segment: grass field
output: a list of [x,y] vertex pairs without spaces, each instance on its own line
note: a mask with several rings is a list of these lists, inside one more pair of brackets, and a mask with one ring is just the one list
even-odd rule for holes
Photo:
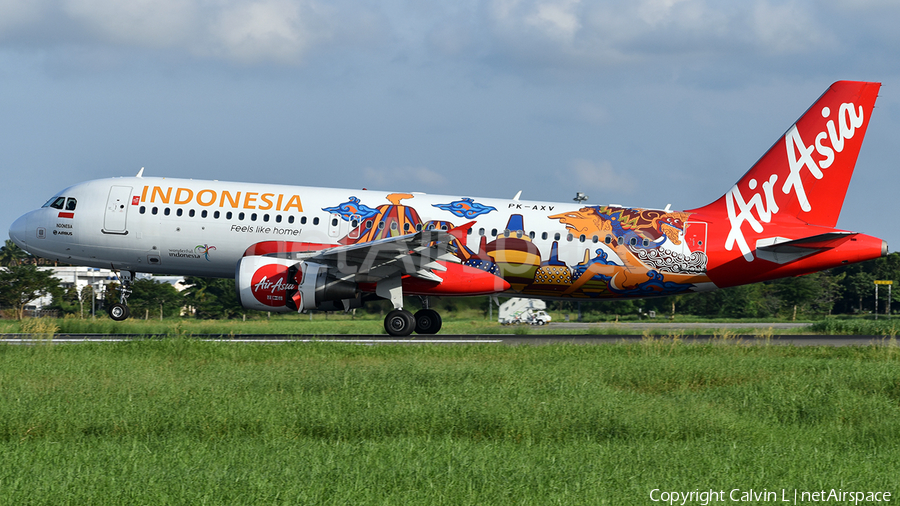
[[[384,334],[383,321],[379,315],[368,315],[361,317],[339,314],[315,314],[311,320],[308,315],[276,315],[269,318],[256,318],[248,320],[200,320],[192,318],[130,319],[118,323],[103,315],[96,318],[36,318],[20,321],[0,319],[0,333],[91,333],[160,334],[172,336],[187,336],[203,334],[257,334],[348,335]],[[773,330],[769,327],[761,326],[754,320],[754,327],[740,328],[716,328],[715,323],[740,323],[740,320],[678,319],[675,323],[693,321],[714,324],[706,328],[690,328],[676,330],[663,326],[648,329],[612,323],[600,324],[589,324],[576,328],[552,325],[538,327],[528,325],[506,326],[467,315],[447,315],[440,334],[627,334],[631,333],[659,336],[710,335],[726,336],[745,335],[770,336],[774,334],[810,333],[821,334],[850,334],[895,337],[900,329],[900,323],[896,320],[846,319],[830,318],[817,321],[806,327]],[[667,318],[641,323],[670,323]]]
[[642,343],[598,346],[361,346],[330,344],[253,345],[173,340],[73,345],[0,346],[0,504],[652,504],[649,491],[843,489],[900,492],[900,348],[896,347],[797,348],[788,346],[687,345],[666,339],[645,339]]

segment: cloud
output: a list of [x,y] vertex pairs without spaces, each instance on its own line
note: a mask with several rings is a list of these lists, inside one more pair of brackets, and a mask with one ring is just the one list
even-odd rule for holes
[[353,40],[361,30],[355,23],[368,21],[359,11],[343,13],[315,0],[128,0],[63,0],[56,2],[44,0],[0,0],[0,39],[7,46],[18,42],[30,46],[52,47],[82,45],[121,49],[163,49],[186,53],[195,57],[228,60],[241,63],[263,63],[272,62],[290,65],[301,63],[312,48],[330,42],[337,32]]
[[362,170],[363,181],[369,186],[376,188],[409,191],[435,190],[439,191],[449,183],[446,177],[439,173],[424,167],[399,167],[387,169],[378,169],[367,167]]
[[[562,68],[602,70],[624,65],[669,69],[681,67],[719,69],[724,65],[767,67],[774,58],[783,70],[795,62],[813,68],[827,62],[837,52],[862,52],[862,46],[900,47],[900,35],[889,21],[900,15],[900,5],[888,0],[828,1],[792,0],[603,0],[478,0],[444,3],[386,0],[382,2],[339,0],[0,0],[0,47],[56,48],[64,46],[97,47],[104,50],[152,49],[183,53],[192,57],[248,64],[299,65],[336,47],[367,53],[376,47],[390,59],[414,56],[417,63],[430,64],[448,57],[520,71],[536,68]],[[847,30],[848,25],[869,29]]]
[[541,58],[583,65],[605,65],[644,61],[648,57],[674,53],[733,54],[735,50],[755,51],[767,54],[799,54],[814,50],[822,51],[835,44],[829,30],[819,22],[819,5],[811,2],[754,0],[745,2],[725,2],[706,0],[616,0],[601,2],[582,2],[578,0],[491,0],[488,23],[504,51],[520,58]]
[[573,192],[601,191],[606,199],[616,200],[618,195],[633,193],[638,184],[629,174],[619,174],[608,161],[603,161],[598,163],[582,159],[577,159],[570,162],[568,171],[557,173],[558,178],[564,183],[573,187]]

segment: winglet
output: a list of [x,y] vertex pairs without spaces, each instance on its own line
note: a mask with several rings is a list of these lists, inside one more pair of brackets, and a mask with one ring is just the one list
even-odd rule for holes
[[447,232],[458,240],[463,241],[464,236],[468,235],[469,231],[474,224],[475,226],[476,221],[471,221],[463,225],[455,227]]

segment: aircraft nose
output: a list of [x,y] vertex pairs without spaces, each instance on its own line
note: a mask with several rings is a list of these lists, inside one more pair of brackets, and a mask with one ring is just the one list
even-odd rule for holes
[[9,236],[12,241],[22,249],[27,249],[26,239],[28,236],[28,215],[24,215],[15,220],[14,222],[10,227],[9,232]]

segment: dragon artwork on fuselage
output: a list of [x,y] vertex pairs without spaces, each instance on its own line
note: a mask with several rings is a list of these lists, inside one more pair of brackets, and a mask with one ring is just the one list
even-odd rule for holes
[[[706,274],[707,256],[703,251],[691,251],[684,237],[690,213],[608,206],[585,206],[579,210],[546,216],[567,228],[568,235],[563,238],[556,234],[546,261],[533,241],[534,233],[526,233],[523,214],[512,214],[505,228],[490,242],[485,234],[480,234],[477,250],[473,251],[462,240],[454,239],[451,249],[463,264],[500,276],[510,284],[512,291],[526,296],[603,298],[608,297],[644,297],[669,295],[691,291],[711,281]],[[451,230],[457,225],[447,220],[423,221],[415,208],[400,202],[414,198],[413,194],[393,193],[386,196],[389,203],[373,208],[366,206],[355,196],[349,196],[348,201],[322,210],[339,216],[351,224],[351,231],[338,243],[348,245],[411,234],[423,230]],[[480,204],[469,197],[443,204],[432,205],[466,221],[497,210],[493,207]],[[559,260],[559,240],[585,244],[583,259],[572,267]]]

